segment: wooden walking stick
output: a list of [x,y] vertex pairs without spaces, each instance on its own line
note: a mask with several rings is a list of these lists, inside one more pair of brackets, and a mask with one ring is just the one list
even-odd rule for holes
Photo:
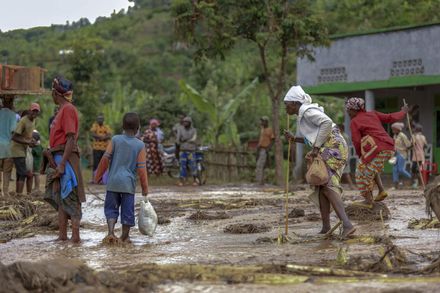
[[[288,206],[288,201],[289,185],[289,181],[290,175],[289,177],[290,167],[290,157],[291,145],[291,141],[289,138],[288,145],[288,151],[287,162],[286,173],[285,200],[285,235],[287,238],[288,232],[288,213],[289,215]],[[287,115],[287,129],[289,132],[290,121],[290,117],[291,116]]]
[[[407,111],[406,115],[408,126],[411,138],[411,143],[413,151],[414,153],[415,149],[415,145],[412,129],[409,113]],[[422,173],[421,172],[421,168],[420,163],[416,154],[416,161],[418,169],[419,178],[421,182],[423,189],[425,189],[425,184]],[[407,106],[406,100],[404,99],[403,98],[404,105]]]

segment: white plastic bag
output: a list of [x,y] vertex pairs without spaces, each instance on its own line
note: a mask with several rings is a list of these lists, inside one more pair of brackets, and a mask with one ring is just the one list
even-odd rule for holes
[[158,220],[157,215],[153,207],[147,199],[144,200],[141,200],[140,205],[140,209],[138,217],[138,228],[141,233],[148,236],[152,237],[156,229]]
[[26,152],[25,163],[26,161],[26,169],[28,172],[33,173],[33,157],[31,148],[27,147]]

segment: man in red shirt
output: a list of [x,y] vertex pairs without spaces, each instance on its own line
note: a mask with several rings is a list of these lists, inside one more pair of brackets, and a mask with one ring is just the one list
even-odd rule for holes
[[44,155],[49,159],[50,165],[47,172],[49,184],[48,189],[46,193],[51,195],[51,198],[47,200],[58,210],[59,232],[59,240],[63,241],[67,240],[67,227],[68,219],[71,218],[72,228],[72,241],[76,243],[80,242],[80,236],[79,231],[81,214],[81,203],[85,201],[85,193],[80,168],[80,157],[77,142],[79,134],[79,120],[78,113],[72,102],[73,91],[71,82],[61,77],[56,77],[53,82],[52,87],[52,95],[54,103],[59,106],[59,110],[52,123],[50,129],[49,149]]
[[393,123],[403,119],[408,111],[408,105],[402,107],[400,112],[388,114],[381,113],[376,111],[366,112],[364,100],[359,98],[350,98],[346,103],[346,108],[351,120],[350,129],[351,127],[352,141],[356,151],[360,159],[356,172],[356,183],[361,194],[365,200],[361,204],[371,208],[373,203],[373,197],[372,193],[375,181],[380,191],[374,201],[383,201],[388,195],[385,191],[380,178],[380,174],[383,170],[385,162],[393,156],[394,152],[394,141],[385,130],[382,125],[384,123]]

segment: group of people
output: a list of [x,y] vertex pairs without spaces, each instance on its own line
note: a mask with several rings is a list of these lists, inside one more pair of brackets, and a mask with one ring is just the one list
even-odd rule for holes
[[[372,208],[374,202],[383,201],[388,195],[382,183],[380,175],[383,171],[385,163],[395,156],[395,164],[393,174],[393,182],[398,184],[398,173],[410,178],[410,174],[403,169],[408,150],[413,146],[413,168],[417,172],[417,168],[424,160],[424,148],[426,144],[426,139],[421,133],[421,127],[416,125],[412,144],[402,132],[404,125],[401,121],[405,118],[408,112],[408,106],[404,105],[399,112],[386,114],[375,111],[366,111],[364,99],[354,97],[347,100],[345,106],[347,112],[351,119],[350,124],[352,143],[359,158],[355,177],[357,186],[364,201],[354,203],[366,208]],[[288,92],[284,99],[287,115],[297,115],[297,128],[303,137],[298,137],[285,130],[285,136],[288,141],[307,144],[311,149],[305,158],[312,160],[317,157],[323,161],[328,175],[328,180],[323,184],[315,187],[315,192],[318,196],[318,203],[322,220],[322,229],[319,233],[327,233],[330,229],[330,206],[332,207],[343,224],[342,237],[347,237],[355,232],[355,228],[347,217],[341,197],[342,192],[341,178],[348,159],[348,145],[340,130],[325,113],[323,107],[312,103],[311,97],[299,86],[293,86]],[[393,123],[392,127],[394,135],[394,140],[384,129],[383,124]],[[378,192],[375,196],[373,192],[374,186],[378,186]]]
[[[422,133],[423,127],[417,123],[413,125],[414,132],[412,135],[412,141],[409,140],[407,136],[403,131],[405,125],[401,122],[394,122],[391,126],[394,135],[393,136],[395,144],[395,150],[396,150],[394,158],[390,160],[393,165],[393,189],[397,189],[404,184],[400,180],[400,175],[411,181],[413,188],[418,188],[419,184],[419,171],[425,162],[425,149],[427,145],[426,137]],[[412,150],[411,163],[411,168],[412,174],[406,170],[406,164],[410,154],[410,150]]]
[[[136,113],[126,113],[122,120],[123,133],[113,136],[110,128],[104,124],[104,118],[101,114],[91,129],[93,139],[94,183],[102,182],[105,172],[107,177],[105,205],[104,210],[108,226],[107,241],[129,241],[130,228],[135,225],[134,214],[134,201],[137,177],[139,178],[143,197],[148,195],[148,175],[162,173],[161,157],[163,134],[159,127],[160,123],[157,119],[152,119],[143,135],[139,137],[140,119]],[[346,101],[346,110],[351,119],[350,123],[352,143],[360,159],[356,171],[356,183],[363,201],[356,204],[371,208],[374,202],[383,201],[388,195],[383,186],[380,175],[386,162],[395,155],[393,181],[401,174],[411,177],[402,167],[410,145],[414,145],[413,160],[417,165],[424,161],[423,149],[427,141],[421,133],[421,127],[416,126],[412,144],[402,132],[404,126],[402,122],[408,111],[406,104],[399,112],[388,114],[365,110],[365,101],[360,98],[351,98]],[[72,241],[80,242],[79,228],[81,216],[81,203],[85,201],[84,187],[80,169],[80,157],[78,144],[79,130],[79,118],[77,110],[73,104],[73,85],[69,80],[57,76],[52,83],[52,96],[58,110],[50,126],[49,148],[41,151],[43,159],[35,161],[47,175],[45,198],[58,211],[59,231],[59,240],[67,240],[67,223],[70,218],[72,229]],[[341,179],[348,160],[348,145],[340,129],[325,113],[324,108],[312,102],[312,98],[299,86],[293,86],[287,93],[284,99],[287,115],[297,115],[297,128],[302,137],[285,130],[285,138],[292,143],[303,143],[312,148],[306,157],[309,161],[318,158],[324,161],[328,179],[325,183],[315,187],[314,191],[322,219],[321,234],[330,231],[330,213],[332,207],[343,224],[342,237],[349,237],[356,230],[348,218],[341,198],[342,190]],[[28,153],[37,148],[39,139],[35,134],[35,120],[40,112],[40,106],[34,102],[18,122],[13,107],[13,97],[3,95],[0,113],[1,130],[0,135],[0,161],[3,172],[3,191],[8,191],[12,164],[17,169],[17,194],[22,194],[25,181],[29,176],[29,169],[26,165]],[[193,185],[198,184],[195,172],[195,157],[197,134],[190,117],[182,117],[180,122],[173,127],[176,142],[175,149],[179,156],[181,169],[179,185],[183,185],[189,169],[194,179]],[[267,153],[274,141],[274,133],[268,126],[269,119],[264,116],[261,120],[261,133],[258,145],[257,180],[262,183],[262,171],[267,159]],[[122,232],[121,238],[115,237],[114,228],[121,214]],[[392,123],[394,139],[390,137],[383,127],[384,123]],[[373,190],[375,184],[380,191],[374,197]]]
[[5,95],[1,97],[2,106],[0,110],[0,171],[2,175],[0,179],[3,183],[0,187],[0,192],[5,196],[9,195],[9,188],[13,170],[15,167],[16,186],[15,191],[17,195],[23,194],[25,184],[27,194],[29,194],[34,190],[39,190],[40,186],[39,167],[41,163],[43,149],[41,145],[40,136],[39,132],[35,128],[35,120],[40,111],[40,106],[36,103],[32,103],[29,109],[22,111],[20,115],[14,111],[14,96],[10,95]]
[[[144,143],[146,152],[146,165],[148,175],[161,175],[164,170],[164,158],[171,155],[179,158],[180,176],[178,186],[183,186],[191,175],[193,179],[192,185],[199,185],[196,167],[196,160],[195,152],[197,148],[197,130],[193,126],[192,118],[188,116],[182,115],[179,118],[179,122],[174,125],[172,129],[172,137],[175,143],[171,147],[165,148],[163,144],[165,137],[164,133],[160,127],[160,121],[154,118],[149,121],[149,124],[143,133],[138,132],[135,136]],[[107,148],[111,141],[112,131],[110,127],[104,123],[104,118],[103,114],[99,114],[95,122],[92,126],[90,130],[93,140],[92,144],[93,154],[93,176],[95,176],[98,165],[104,155]],[[107,173],[103,173],[102,183],[107,183]]]

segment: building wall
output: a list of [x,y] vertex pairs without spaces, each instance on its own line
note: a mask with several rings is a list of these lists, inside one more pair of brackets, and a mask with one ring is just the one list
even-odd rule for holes
[[440,25],[436,25],[411,29],[367,35],[355,36],[335,39],[329,48],[315,48],[315,61],[311,62],[306,59],[298,59],[297,68],[297,83],[303,86],[313,86],[324,83],[335,82],[359,82],[385,80],[396,76],[419,75],[440,75]]
[[[423,131],[428,141],[428,143],[432,143],[434,139],[435,115],[434,110],[435,106],[434,97],[436,91],[428,87],[423,88],[418,88],[417,90],[409,89],[393,89],[375,90],[375,99],[377,100],[391,98],[397,98],[397,104],[395,108],[390,108],[385,110],[398,111],[403,104],[403,99],[405,99],[408,104],[411,105],[417,104],[420,108],[419,113],[419,122],[423,127],[424,131]],[[376,102],[376,105],[380,104]]]

